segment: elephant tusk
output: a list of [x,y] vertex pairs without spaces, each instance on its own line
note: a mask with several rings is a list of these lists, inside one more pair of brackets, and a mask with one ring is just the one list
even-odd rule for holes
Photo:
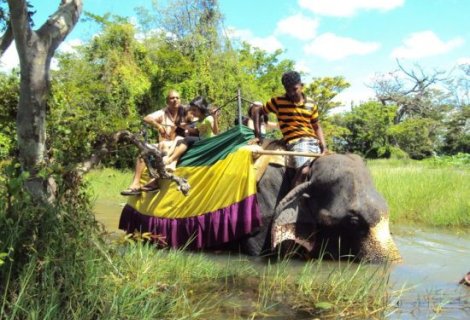
[[387,259],[390,261],[400,263],[398,262],[402,262],[402,259],[397,248],[395,243],[390,235],[389,222],[388,218],[383,215],[381,219],[377,225],[370,230],[369,239],[372,242],[367,245],[371,246],[368,251]]

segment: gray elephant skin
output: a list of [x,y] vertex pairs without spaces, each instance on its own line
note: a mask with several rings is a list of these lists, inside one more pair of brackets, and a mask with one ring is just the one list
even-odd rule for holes
[[[305,182],[292,189],[290,183],[293,174],[292,169],[277,165],[269,165],[258,183],[258,202],[262,216],[262,227],[241,241],[242,249],[247,254],[259,256],[290,252],[295,248],[305,258],[330,258],[334,259],[349,258],[370,262],[400,261],[400,255],[390,234],[389,225],[389,214],[386,202],[375,188],[369,171],[361,157],[350,154],[333,154],[317,158],[311,166],[311,177]],[[291,235],[276,241],[276,234],[285,227],[290,227]]]

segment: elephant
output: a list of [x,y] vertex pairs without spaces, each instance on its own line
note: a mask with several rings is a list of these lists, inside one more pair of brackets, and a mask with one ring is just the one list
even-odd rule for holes
[[[175,182],[184,195],[166,193],[163,188],[157,196],[144,195],[139,199],[132,197],[122,211],[119,227],[127,232],[150,232],[157,240],[163,237],[165,246],[200,249],[219,248],[236,249],[253,256],[264,256],[279,253],[298,253],[307,258],[323,257],[336,259],[350,258],[373,262],[400,261],[400,255],[389,231],[389,214],[386,202],[374,187],[370,173],[361,157],[351,154],[332,154],[316,158],[310,165],[310,176],[306,181],[292,188],[291,183],[295,170],[287,166],[282,156],[278,156],[276,162],[267,156],[261,156],[255,163],[259,164],[256,175],[248,175],[255,186],[236,191],[237,183],[244,184],[238,165],[250,163],[253,153],[251,149],[232,153],[237,157],[231,158],[222,149],[219,165],[197,164],[200,157],[193,157],[197,162],[185,172],[193,174],[194,190],[188,198],[189,185],[185,179],[156,172],[159,176]],[[202,143],[199,151],[193,150],[195,154],[204,155],[220,148],[231,148],[240,144],[245,144],[254,136],[248,128],[235,128]],[[213,193],[211,198],[205,196],[208,191],[201,191],[200,187],[210,186],[212,181],[221,183],[223,179],[222,189],[231,191],[225,196],[245,194],[236,203],[227,206],[227,202],[212,201],[217,195]],[[266,149],[282,148],[282,144],[271,143]],[[204,171],[206,178],[199,174],[195,174],[194,167]],[[226,159],[232,159],[226,167],[219,167]],[[205,203],[216,203],[216,207],[206,208]],[[222,171],[224,176],[216,177]]]
[[270,164],[259,181],[257,198],[262,217],[261,228],[241,240],[241,247],[245,253],[257,256],[271,254],[282,248],[284,243],[295,244],[307,258],[323,257],[337,259],[346,257],[369,262],[400,261],[400,254],[390,234],[389,225],[389,214],[386,202],[375,188],[369,171],[361,157],[353,154],[332,154],[318,158],[312,162],[309,179],[291,190],[290,181],[294,170],[278,165]]

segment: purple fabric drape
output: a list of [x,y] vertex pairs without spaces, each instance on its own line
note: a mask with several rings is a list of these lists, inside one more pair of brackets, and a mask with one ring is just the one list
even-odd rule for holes
[[145,215],[140,213],[127,204],[122,211],[119,224],[119,228],[129,233],[136,231],[152,233],[156,242],[175,248],[186,246],[192,249],[202,249],[220,245],[232,241],[236,240],[250,233],[260,227],[261,221],[259,207],[256,200],[256,195],[252,195],[239,202],[218,210],[193,217],[177,219],[170,219]]

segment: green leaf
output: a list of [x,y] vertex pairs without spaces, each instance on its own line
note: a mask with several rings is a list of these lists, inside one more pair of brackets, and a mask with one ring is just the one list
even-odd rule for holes
[[323,302],[318,302],[315,304],[315,308],[324,310],[328,310],[333,308],[334,306],[333,304],[325,301],[321,301]]

